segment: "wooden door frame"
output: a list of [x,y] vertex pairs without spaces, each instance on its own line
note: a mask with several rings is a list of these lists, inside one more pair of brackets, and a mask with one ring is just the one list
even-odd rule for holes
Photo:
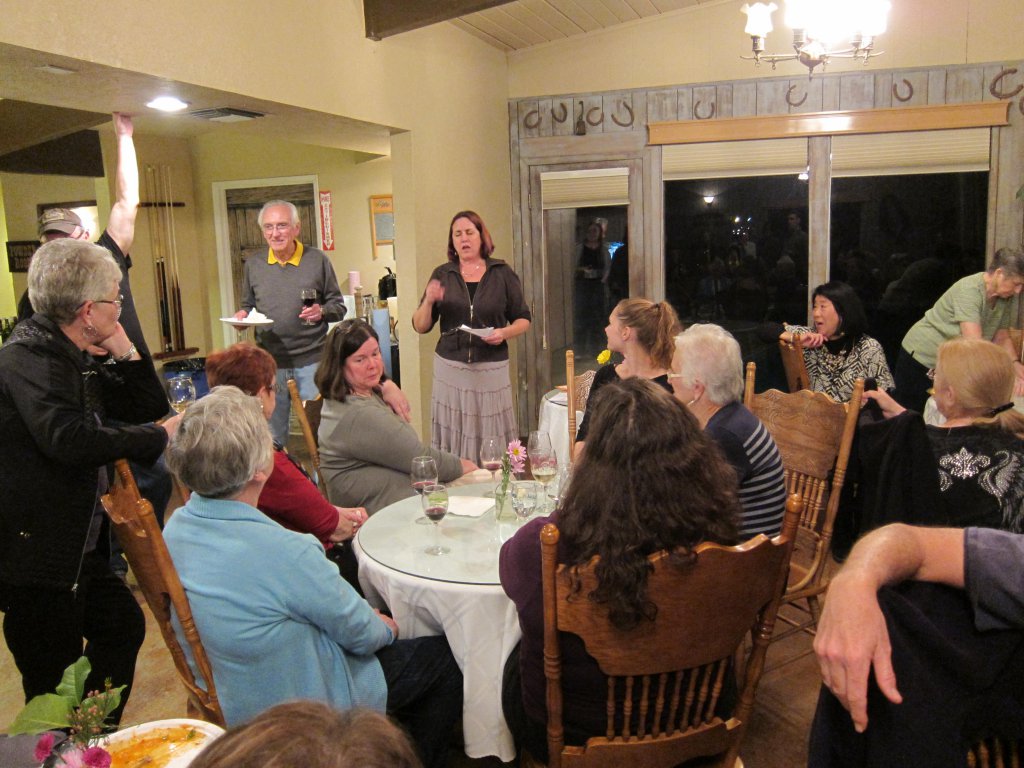
[[[659,300],[664,297],[664,202],[661,147],[647,145],[643,134],[627,133],[531,138],[522,139],[513,158],[513,210],[513,241],[516,271],[520,276],[533,313],[531,329],[517,346],[517,369],[518,419],[521,432],[526,433],[536,425],[542,396],[551,383],[551,367],[547,355],[547,329],[544,325],[543,304],[546,288],[544,284],[544,232],[540,180],[543,172],[620,167],[629,167],[629,200],[627,217],[630,242],[630,293]],[[535,381],[529,381],[528,372],[533,374]]]
[[[227,191],[233,189],[308,184],[313,186],[314,211],[316,220],[315,232],[312,240],[318,248],[322,248],[320,210],[316,202],[319,198],[318,176],[314,175],[279,177],[217,182],[212,183],[214,225],[217,251],[218,280],[221,305],[221,316],[229,312],[234,300],[233,295],[229,225],[227,211]],[[237,340],[235,330],[226,324],[221,323],[224,347],[230,346]]]

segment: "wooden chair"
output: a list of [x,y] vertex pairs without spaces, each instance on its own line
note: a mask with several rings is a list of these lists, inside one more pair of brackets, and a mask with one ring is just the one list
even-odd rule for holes
[[810,388],[809,376],[806,368],[799,333],[793,333],[791,341],[779,340],[779,348],[786,375],[789,391],[793,393]]
[[[775,641],[800,630],[814,632],[820,612],[819,597],[828,587],[827,571],[833,531],[863,393],[863,379],[857,379],[849,404],[837,403],[826,395],[805,390],[795,393],[783,393],[775,389],[754,395],[751,382],[745,389],[745,404],[766,426],[779,448],[784,468],[787,493],[800,493],[803,503],[790,571],[789,583],[782,602],[783,607],[792,605],[807,613],[806,620],[798,621],[781,612],[778,619],[793,626],[792,630],[776,635]],[[754,363],[748,363],[748,380],[752,380]]]
[[[719,766],[737,765],[739,745],[749,717],[785,580],[801,502],[796,497],[787,502],[787,515],[781,535],[772,541],[762,534],[735,548],[705,542],[695,549],[694,561],[677,568],[664,551],[650,557],[653,569],[647,581],[647,596],[659,607],[656,619],[624,632],[611,626],[604,607],[585,598],[596,584],[595,560],[576,570],[582,588],[574,593],[567,566],[557,564],[558,529],[550,523],[541,531],[544,614],[544,651],[547,692],[549,763],[550,768],[633,766],[637,768],[667,768],[697,757],[722,756]],[[607,725],[606,735],[590,738],[585,746],[563,745],[561,666],[559,631],[577,634],[608,678]],[[753,648],[744,673],[738,674],[739,700],[732,716],[723,720],[715,711],[729,669],[748,632],[753,632]]]
[[[190,606],[149,501],[141,497],[127,461],[122,459],[115,461],[114,482],[101,500],[144,596],[153,613],[180,677],[188,692],[187,710],[189,715],[226,727],[217,695],[210,664],[192,616]],[[172,608],[182,629],[195,664],[205,685],[205,689],[195,677],[175,633],[171,619]]]
[[309,464],[306,468],[309,475],[314,478],[318,488],[325,497],[327,496],[326,485],[321,474],[318,441],[318,436],[323,400],[319,393],[315,399],[302,401],[300,397],[297,382],[293,379],[288,379],[287,384],[294,412],[303,434],[309,456]]
[[1007,739],[998,737],[990,737],[980,741],[970,747],[967,756],[967,768],[1020,768],[1024,763],[1024,741]]
[[585,411],[590,391],[596,372],[592,370],[586,371],[578,376],[575,375],[575,358],[573,350],[566,350],[566,370],[569,450],[569,461],[572,461],[578,426],[576,418],[577,411]]

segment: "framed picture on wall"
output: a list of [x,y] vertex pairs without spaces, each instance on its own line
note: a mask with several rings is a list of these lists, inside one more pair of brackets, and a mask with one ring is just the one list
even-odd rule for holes
[[10,272],[27,272],[30,259],[40,244],[38,240],[30,240],[28,241],[7,241],[6,245],[9,269]]
[[393,197],[389,195],[375,195],[370,197],[370,206],[373,247],[375,254],[377,246],[392,245],[394,240],[394,220]]

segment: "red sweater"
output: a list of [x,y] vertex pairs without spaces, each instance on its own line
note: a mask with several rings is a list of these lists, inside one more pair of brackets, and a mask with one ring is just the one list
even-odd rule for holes
[[265,514],[286,528],[301,533],[310,533],[317,537],[326,550],[335,545],[328,538],[336,530],[338,522],[338,510],[326,500],[313,483],[286,454],[283,450],[276,449],[274,453],[274,468],[259,497],[258,508]]

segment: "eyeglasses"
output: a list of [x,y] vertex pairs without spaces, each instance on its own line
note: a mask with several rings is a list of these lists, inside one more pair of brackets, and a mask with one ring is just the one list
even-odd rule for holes
[[276,224],[266,224],[262,225],[262,229],[265,233],[280,232],[286,232],[294,226],[290,223],[278,223]]
[[115,305],[118,315],[121,313],[124,299],[123,294],[119,294],[117,298],[113,300],[94,300],[93,303],[103,303]]

